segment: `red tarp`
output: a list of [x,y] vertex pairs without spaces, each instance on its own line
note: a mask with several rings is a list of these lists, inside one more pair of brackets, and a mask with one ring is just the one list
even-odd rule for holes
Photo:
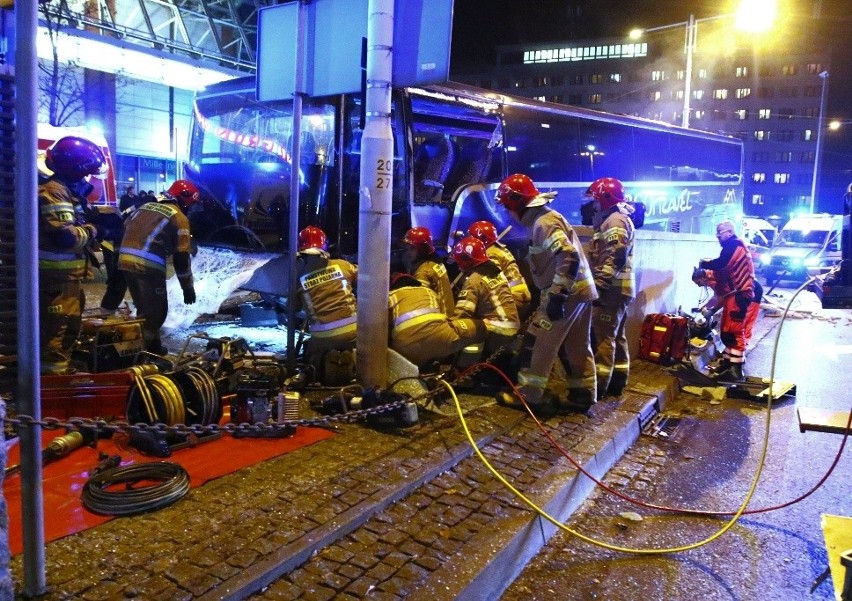
[[[45,526],[45,541],[48,542],[101,524],[113,518],[92,513],[85,509],[80,498],[83,487],[88,478],[88,474],[98,463],[99,452],[122,457],[122,465],[152,461],[168,461],[180,464],[189,474],[193,489],[211,480],[273,457],[287,453],[333,436],[332,432],[319,428],[297,427],[293,437],[281,439],[235,439],[225,433],[220,439],[204,443],[196,447],[176,451],[168,458],[157,458],[144,456],[134,449],[119,448],[112,439],[101,439],[96,448],[82,447],[56,462],[45,465],[43,471],[43,495]],[[3,493],[7,503],[9,522],[9,545],[12,556],[22,552],[21,507],[21,477],[19,472],[4,479]],[[65,430],[51,430],[42,432],[42,449],[55,437],[64,434]],[[16,445],[9,450],[7,465],[17,464],[19,460],[19,449]]]

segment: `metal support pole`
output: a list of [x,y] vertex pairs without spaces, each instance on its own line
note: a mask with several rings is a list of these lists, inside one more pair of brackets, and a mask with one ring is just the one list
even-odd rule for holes
[[296,308],[295,300],[298,288],[296,261],[298,248],[300,173],[301,154],[300,150],[302,110],[304,87],[305,54],[306,50],[305,33],[307,29],[307,8],[305,0],[299,2],[297,20],[297,34],[295,60],[295,88],[293,98],[291,165],[289,215],[288,243],[289,262],[289,282],[287,311],[288,315],[287,340],[289,373],[293,373],[296,363],[296,344],[295,340]]
[[394,153],[391,123],[392,61],[394,18],[394,0],[368,0],[366,116],[361,146],[360,181],[360,201],[358,255],[359,264],[357,305],[357,371],[361,385],[382,387],[387,384],[388,372],[387,351],[388,309],[391,217],[394,165]]
[[697,40],[697,24],[694,15],[690,14],[689,19],[686,25],[686,39],[685,43],[686,59],[686,66],[684,78],[684,97],[682,119],[682,127],[689,128],[690,124],[690,113],[691,91],[693,64],[693,56]]
[[[19,410],[37,420],[41,420],[40,357],[40,318],[38,310],[28,310],[38,306],[38,278],[31,275],[38,273],[37,158],[37,111],[38,103],[36,42],[37,38],[38,2],[18,2],[15,7],[16,19],[15,79],[16,153],[15,213],[17,306],[18,348],[18,376],[17,387]],[[24,565],[24,595],[30,599],[46,593],[42,482],[41,426],[24,427],[19,434],[22,471],[22,522]]]
[[829,71],[822,71],[819,75],[822,80],[822,87],[817,122],[817,131],[816,146],[812,182],[811,195],[809,209],[809,213],[814,214],[818,187],[819,173],[821,165],[821,161],[823,150],[823,131],[824,127],[823,123],[825,108],[827,84],[829,76]]

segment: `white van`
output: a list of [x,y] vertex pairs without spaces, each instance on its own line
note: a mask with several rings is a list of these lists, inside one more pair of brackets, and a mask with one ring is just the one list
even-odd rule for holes
[[812,214],[794,217],[782,228],[769,251],[762,256],[762,272],[770,283],[781,279],[802,280],[807,276],[812,276],[826,273],[841,260],[842,215]]
[[741,238],[745,243],[750,252],[755,269],[755,271],[759,271],[763,265],[762,260],[763,255],[769,251],[779,230],[769,222],[761,218],[749,217],[744,217],[741,226],[742,231]]

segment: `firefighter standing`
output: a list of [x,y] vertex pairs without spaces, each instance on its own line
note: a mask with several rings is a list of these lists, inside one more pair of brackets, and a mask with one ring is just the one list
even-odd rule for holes
[[314,226],[309,226],[300,231],[298,239],[298,253],[302,261],[298,276],[301,304],[307,314],[310,337],[305,344],[305,361],[315,368],[319,368],[324,354],[330,350],[347,350],[355,347],[357,322],[356,301],[354,290],[357,279],[357,267],[344,259],[331,259],[327,249],[327,239],[322,229]]
[[390,347],[413,363],[418,366],[433,360],[448,357],[456,353],[466,346],[485,336],[483,323],[472,319],[462,319],[452,318],[441,312],[437,295],[411,275],[402,273],[392,273],[390,279],[389,309],[390,339]]
[[452,315],[455,305],[451,284],[448,276],[446,267],[437,257],[430,230],[425,227],[414,227],[409,229],[402,241],[405,247],[403,261],[407,271],[438,295],[441,311],[448,315]]
[[90,175],[99,176],[105,174],[107,166],[104,155],[98,146],[87,139],[71,136],[58,139],[46,152],[45,165],[54,173],[38,189],[39,306],[41,325],[41,374],[61,374],[69,371],[71,349],[79,332],[85,297],[80,285],[88,270],[88,262],[97,243],[98,230],[95,225],[85,222],[86,197],[93,187],[86,181]]
[[633,260],[635,231],[631,217],[632,209],[624,203],[624,191],[621,182],[614,178],[601,178],[592,183],[585,194],[593,199],[594,212],[593,223],[594,232],[590,250],[589,261],[599,299],[593,303],[592,324],[596,346],[595,359],[598,398],[608,395],[621,396],[629,374],[629,351],[625,333],[627,309],[635,294],[635,278],[633,268]]
[[[693,280],[707,279],[715,282],[714,290],[722,302],[722,315],[720,327],[720,336],[725,348],[717,375],[726,375],[738,380],[744,379],[743,369],[747,342],[746,334],[756,318],[758,309],[753,309],[750,317],[749,310],[755,297],[754,282],[754,269],[750,254],[744,243],[736,236],[734,222],[725,219],[716,226],[716,235],[722,249],[718,258],[710,260],[702,260],[693,274]],[[749,317],[753,320],[751,325],[746,324]]]
[[119,253],[118,266],[125,278],[139,318],[144,319],[143,332],[146,348],[151,353],[165,355],[169,351],[161,343],[160,329],[165,322],[168,312],[168,302],[166,284],[167,258],[172,257],[175,273],[182,289],[184,304],[193,304],[196,300],[190,257],[190,226],[186,213],[191,205],[198,201],[199,192],[195,185],[185,180],[177,180],[153,202],[147,202],[134,212],[127,222]]
[[491,222],[482,220],[474,223],[468,228],[468,235],[478,239],[485,245],[488,258],[500,268],[507,280],[514,299],[520,320],[524,321],[530,312],[532,298],[531,293],[516,261],[514,256],[504,245],[500,244],[495,226]]
[[[540,193],[527,175],[515,174],[501,182],[496,198],[530,234],[528,259],[534,284],[541,290],[541,303],[534,314],[525,338],[520,361],[521,367],[518,377],[518,385],[528,404],[540,408],[551,402],[557,410],[586,412],[596,402],[596,380],[594,358],[590,343],[592,302],[598,298],[591,272],[577,234],[561,214],[547,206],[554,195]],[[564,399],[545,393],[552,367],[558,356],[568,376],[568,398]],[[497,402],[518,408],[519,403],[512,393],[504,392],[498,395]]]

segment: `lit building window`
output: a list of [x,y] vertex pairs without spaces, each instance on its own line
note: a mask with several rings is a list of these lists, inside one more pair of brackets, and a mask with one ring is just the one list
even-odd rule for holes
[[693,118],[697,120],[703,119],[706,115],[706,111],[702,110],[695,110],[693,113]]
[[652,72],[652,81],[661,81],[665,79],[665,72],[661,70],[655,70],[653,71]]
[[682,70],[677,70],[676,73],[675,77],[679,80],[683,80],[685,77],[685,71],[681,69]]
[[759,194],[753,194],[751,198],[751,204],[754,205],[762,205],[764,204],[764,200],[763,195]]
[[749,72],[749,68],[746,66],[740,66],[735,68],[735,76],[738,78],[743,78],[748,76]]
[[771,115],[771,109],[759,109],[758,114],[758,118],[759,120],[763,120],[770,119]]
[[699,79],[708,79],[709,77],[709,71],[705,68],[701,68],[700,70],[699,68],[697,73]]
[[601,74],[593,74],[589,75],[589,83],[592,84],[599,84],[603,83],[603,75]]
[[749,113],[747,109],[739,109],[734,111],[734,118],[738,120],[746,120],[748,117]]
[[806,129],[801,132],[803,141],[810,141],[815,138],[814,137],[813,130],[807,129]]
[[764,183],[766,180],[766,174],[761,172],[755,172],[752,176],[752,181],[755,183]]
[[699,100],[703,99],[704,95],[704,90],[693,90],[692,95],[693,99]]
[[679,100],[683,100],[684,92],[684,90],[680,89],[679,89],[674,92],[674,95],[675,99]]
[[766,130],[755,130],[753,133],[753,139],[757,141],[768,141],[770,138],[770,132]]
[[594,104],[598,104],[602,102],[602,98],[601,94],[590,94],[589,97],[589,103]]
[[749,88],[738,88],[736,91],[736,98],[741,99],[741,98],[745,98],[751,95],[751,89]]
[[609,75],[609,82],[612,83],[620,83],[622,80],[622,74],[618,73],[613,73]]
[[638,42],[640,43],[616,44],[600,46],[558,47],[554,48],[529,50],[523,51],[523,64],[566,62],[605,59],[634,58],[647,56],[647,42]]
[[774,182],[777,184],[786,184],[790,182],[790,173],[774,173]]
[[782,68],[782,75],[791,76],[796,74],[797,70],[797,69],[796,65],[795,65],[789,64],[791,65],[783,65]]
[[817,63],[810,63],[806,65],[806,72],[811,75],[817,75],[823,70],[821,65]]
[[728,90],[726,89],[715,89],[713,92],[713,98],[716,99],[726,99],[728,95]]
[[659,91],[652,91],[650,97],[651,101],[659,101],[661,98],[661,92]]

